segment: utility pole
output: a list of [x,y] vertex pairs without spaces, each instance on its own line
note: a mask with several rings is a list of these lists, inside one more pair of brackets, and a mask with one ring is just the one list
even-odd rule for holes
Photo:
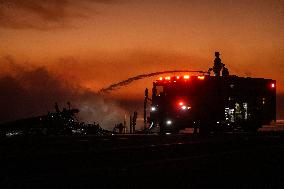
[[136,126],[137,116],[138,115],[137,111],[135,111],[133,117],[132,129],[132,133],[135,133]]
[[129,125],[130,123],[130,128],[129,132],[132,133],[132,115],[130,115],[130,121]]
[[124,123],[123,124],[124,128],[127,128],[126,121],[126,117],[127,119],[126,114],[125,112],[124,119]]
[[148,93],[148,88],[145,89],[144,102],[144,130],[146,130],[147,122],[147,107]]

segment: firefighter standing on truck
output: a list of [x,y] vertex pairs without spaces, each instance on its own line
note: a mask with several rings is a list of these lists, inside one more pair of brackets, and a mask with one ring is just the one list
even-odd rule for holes
[[223,67],[223,63],[221,61],[220,56],[219,58],[220,54],[219,52],[215,52],[215,57],[214,64],[213,68],[214,76],[220,76],[220,73]]

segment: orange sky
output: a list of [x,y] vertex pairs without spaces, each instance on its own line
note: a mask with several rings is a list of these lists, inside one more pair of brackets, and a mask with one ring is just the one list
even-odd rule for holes
[[[222,59],[233,75],[272,78],[277,80],[278,93],[284,93],[284,35],[284,0],[278,0],[191,0],[151,0],[84,0],[80,1],[72,0],[1,0],[0,5],[0,53],[2,65],[5,64],[5,57],[12,57],[14,61],[21,65],[46,66],[49,70],[83,86],[96,90],[118,81],[143,73],[175,69],[184,69],[207,70],[212,64],[214,57],[214,51],[220,51]],[[143,97],[143,89],[151,85],[152,79],[147,79],[113,93],[113,95],[126,96],[130,98]]]

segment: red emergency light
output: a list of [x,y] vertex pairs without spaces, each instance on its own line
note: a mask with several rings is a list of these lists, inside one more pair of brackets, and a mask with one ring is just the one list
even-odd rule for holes
[[181,106],[185,105],[184,104],[184,102],[180,101],[178,104]]
[[275,88],[275,83],[272,83],[271,86],[271,88]]
[[178,101],[178,109],[182,110],[183,111],[190,110],[191,108],[191,106],[188,106],[187,103],[186,103],[183,101]]

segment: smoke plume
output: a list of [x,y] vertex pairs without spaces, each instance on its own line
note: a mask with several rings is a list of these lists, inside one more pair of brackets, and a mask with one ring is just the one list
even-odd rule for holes
[[78,116],[79,121],[90,122],[96,121],[98,123],[105,129],[112,129],[114,125],[119,122],[123,122],[125,112],[129,111],[121,107],[119,102],[113,99],[108,98],[78,85],[74,80],[72,82],[65,80],[55,74],[44,67],[22,67],[15,63],[11,57],[6,57],[5,61],[1,60],[0,70],[6,70],[6,73],[1,73],[0,80],[0,86],[1,90],[0,97],[0,123],[2,123],[29,117],[43,115],[49,111],[51,112],[55,111],[53,103],[58,102],[60,109],[67,107],[67,102],[71,102],[71,108],[78,108],[80,111]]
[[[55,28],[60,28],[69,24],[71,18],[82,18],[88,17],[87,11],[90,9],[91,5],[98,4],[109,4],[118,3],[118,0],[82,0],[78,1],[74,0],[0,0],[0,25],[5,28],[22,29],[39,29],[39,30]],[[99,13],[95,10],[91,10],[92,14]]]

